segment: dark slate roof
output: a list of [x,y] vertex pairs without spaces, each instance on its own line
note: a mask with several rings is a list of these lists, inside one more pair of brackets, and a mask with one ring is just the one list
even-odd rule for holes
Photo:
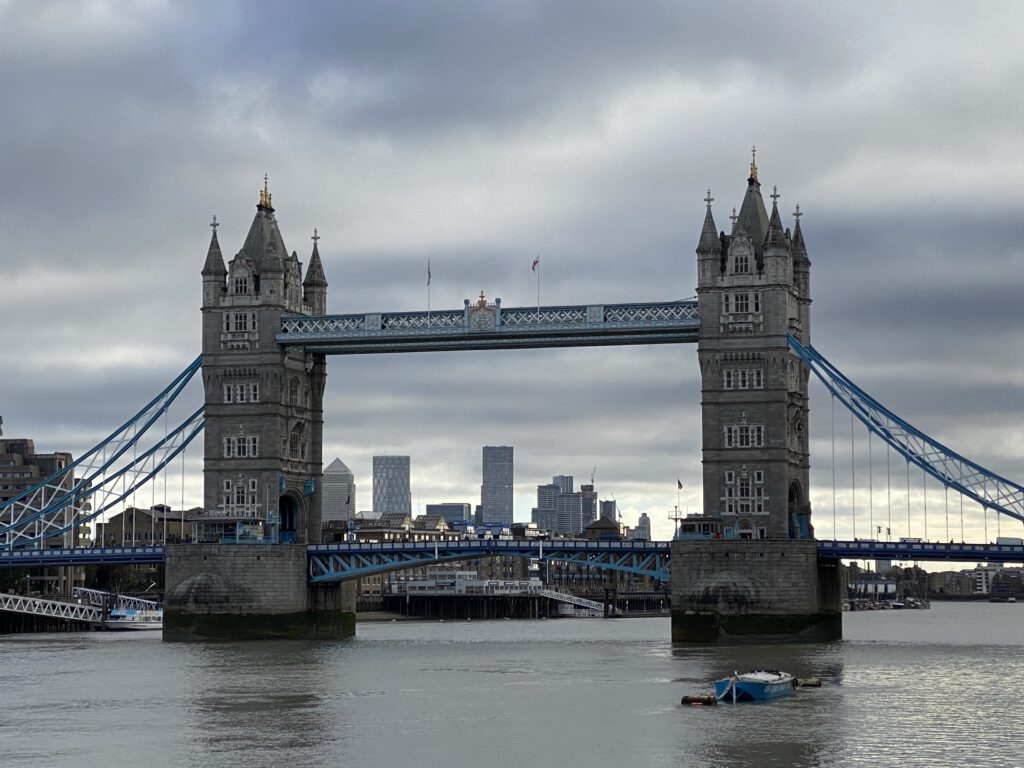
[[264,263],[269,248],[276,257],[277,264],[265,265],[277,271],[283,271],[283,260],[288,254],[272,208],[262,206],[257,206],[257,211],[242,247],[238,255],[251,261],[256,275],[266,270]]
[[753,176],[748,179],[748,186],[736,221],[731,234],[735,235],[741,231],[751,237],[755,245],[759,247],[764,241],[769,225],[769,218],[760,191],[760,183]]
[[222,277],[227,274],[215,229],[212,236],[205,264],[201,274],[204,276],[213,276]]
[[315,241],[310,259],[306,275],[302,285],[307,288],[314,287],[327,287],[327,283],[318,250],[318,246]]
[[697,250],[698,253],[704,253],[721,254],[721,243],[717,229],[713,218],[710,203],[707,208],[706,214]]

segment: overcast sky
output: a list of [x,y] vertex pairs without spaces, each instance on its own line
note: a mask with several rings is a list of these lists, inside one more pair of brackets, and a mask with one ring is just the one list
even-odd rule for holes
[[[1018,481],[1024,478],[1024,146],[1023,6],[1014,2],[795,3],[597,2],[39,2],[0,0],[0,211],[2,295],[0,405],[5,437],[33,437],[39,450],[81,452],[112,431],[200,352],[200,278],[214,213],[227,259],[241,247],[266,172],[285,243],[306,264],[317,226],[332,313],[426,309],[426,259],[432,261],[431,309],[457,308],[481,291],[511,307],[537,301],[531,259],[541,254],[543,304],[663,301],[694,296],[696,249],[709,186],[719,229],[742,198],[753,144],[766,195],[777,184],[786,227],[798,202],[812,266],[813,344],[862,387],[913,424],[981,464]],[[326,398],[325,462],[340,456],[356,473],[358,508],[370,508],[372,454],[411,454],[414,506],[443,501],[479,502],[481,445],[515,446],[516,519],[528,520],[537,485],[560,473],[595,481],[601,497],[617,499],[627,525],[648,511],[657,537],[668,538],[679,477],[684,511],[699,511],[700,487],[700,397],[695,345],[331,358]],[[893,536],[906,534],[906,468],[894,457],[887,494],[883,445],[874,444],[870,511],[866,438],[860,428],[856,468],[858,535],[893,511]],[[819,535],[832,535],[833,475],[830,399],[816,386],[812,395],[812,498]],[[849,414],[836,417],[838,534],[851,536]],[[945,496],[933,483],[928,496],[930,537],[944,537]],[[199,456],[188,462],[186,504],[201,503]],[[912,475],[914,536],[923,525],[919,470]],[[967,538],[984,536],[981,516],[968,508]],[[950,501],[951,526],[959,539],[959,501]],[[1022,535],[1015,521],[1001,525],[1002,535]]]

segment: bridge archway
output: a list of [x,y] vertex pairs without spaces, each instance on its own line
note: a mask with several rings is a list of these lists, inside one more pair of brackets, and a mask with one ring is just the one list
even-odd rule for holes
[[305,514],[303,499],[291,490],[279,496],[279,542],[284,543],[295,543],[297,539],[297,531],[303,530]]
[[806,514],[800,514],[809,508],[799,481],[794,481],[789,485],[787,505],[788,533],[790,539],[800,539],[811,538]]

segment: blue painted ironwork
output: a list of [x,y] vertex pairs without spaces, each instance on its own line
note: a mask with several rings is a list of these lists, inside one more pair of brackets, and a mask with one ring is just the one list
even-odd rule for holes
[[[197,358],[139,412],[77,460],[13,498],[0,504],[0,547],[24,546],[61,535],[83,522],[96,518],[154,476],[202,430],[202,408],[195,412],[173,431],[156,440],[154,446],[139,453],[141,443],[155,423],[165,415],[200,367],[201,359]],[[91,514],[85,515],[85,501],[93,498],[101,500],[92,505]]]
[[880,437],[900,454],[948,487],[1002,514],[1024,521],[1024,487],[982,467],[948,448],[898,417],[857,386],[811,346],[804,347],[794,336],[789,336],[789,346],[818,377],[830,392],[872,432]]
[[[384,544],[354,543],[308,546],[310,582],[340,581],[425,565],[499,555],[509,555],[556,561],[567,561],[598,568],[636,573],[665,581],[669,580],[670,542],[538,542],[534,540],[462,541],[453,542],[388,543]],[[819,557],[850,559],[887,559],[897,561],[932,561],[1024,563],[1024,545],[1011,544],[853,541],[819,540],[816,545]],[[0,550],[0,568],[102,564],[157,563],[164,561],[164,546],[142,547],[103,547]]]
[[430,564],[505,555],[555,561],[566,561],[597,568],[631,573],[669,581],[670,542],[613,542],[510,540],[461,540],[445,542],[351,543],[309,546],[309,573],[311,582],[340,581]]
[[315,317],[283,316],[276,340],[281,345],[301,345],[310,351],[327,354],[341,354],[539,347],[561,347],[696,342],[700,324],[696,300],[651,303],[502,308],[499,300],[492,305],[466,305],[465,309],[434,312],[403,312]]
[[74,565],[128,564],[159,563],[165,561],[164,546],[147,546],[145,547],[103,547],[27,549],[5,550],[0,551],[0,567],[52,567]]
[[1024,563],[1024,545],[1009,545],[975,543],[890,542],[872,541],[841,541],[819,540],[817,546],[818,556],[848,559],[878,559],[902,561],[932,561]]

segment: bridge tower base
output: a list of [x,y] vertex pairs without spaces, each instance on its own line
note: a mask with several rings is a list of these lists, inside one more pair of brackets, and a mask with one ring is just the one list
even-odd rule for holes
[[839,561],[819,558],[814,540],[739,540],[675,541],[672,545],[672,642],[716,643],[803,642],[830,641],[842,638]]
[[166,580],[163,639],[167,641],[194,641],[293,638],[342,638],[354,635],[356,590],[354,581],[313,586],[308,583],[307,549],[305,545],[265,545],[171,544],[166,547]]

